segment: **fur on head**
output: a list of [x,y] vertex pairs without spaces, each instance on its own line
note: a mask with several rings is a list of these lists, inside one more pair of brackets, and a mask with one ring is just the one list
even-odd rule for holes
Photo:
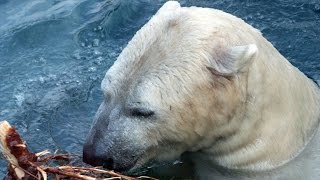
[[[210,147],[215,143],[219,143],[231,136],[236,132],[239,119],[233,118],[240,113],[241,107],[245,101],[245,87],[242,83],[248,68],[257,55],[258,51],[257,45],[252,44],[254,38],[248,34],[245,38],[236,34],[224,34],[223,29],[232,29],[228,14],[216,10],[188,8],[181,8],[178,2],[169,1],[138,31],[106,74],[101,86],[104,94],[104,100],[100,106],[91,129],[84,146],[84,161],[93,165],[103,165],[108,168],[119,170],[126,170],[138,168],[151,161],[165,161],[177,158],[183,153],[197,151]],[[232,26],[243,23],[240,19],[236,18]],[[257,32],[248,26],[243,26],[250,31]]]

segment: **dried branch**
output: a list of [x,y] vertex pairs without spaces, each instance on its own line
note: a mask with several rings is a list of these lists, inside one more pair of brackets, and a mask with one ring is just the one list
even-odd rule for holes
[[[8,172],[7,179],[19,179],[17,180],[26,179],[47,180],[50,175],[54,176],[56,180],[65,179],[92,180],[113,180],[117,179],[126,180],[132,180],[145,179],[156,180],[155,178],[147,177],[148,176],[132,177],[128,176],[112,171],[100,169],[97,167],[80,167],[68,166],[70,165],[51,167],[46,164],[50,161],[58,161],[69,162],[70,158],[70,155],[64,154],[50,154],[48,150],[37,153],[33,153],[29,151],[25,142],[21,138],[15,128],[10,126],[10,124],[6,121],[2,121],[0,124],[0,150],[3,155],[8,162]],[[109,177],[100,178],[103,176],[107,176]]]

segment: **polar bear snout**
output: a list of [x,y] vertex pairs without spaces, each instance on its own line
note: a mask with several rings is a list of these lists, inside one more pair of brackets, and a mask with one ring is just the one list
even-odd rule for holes
[[[83,160],[84,162],[93,166],[102,166],[107,169],[115,170],[120,172],[123,171],[127,171],[131,169],[135,164],[135,159],[134,161],[135,156],[126,156],[128,157],[122,156],[119,152],[113,153],[115,152],[111,152],[103,154],[95,153],[94,148],[90,146],[84,146],[83,153]],[[126,153],[123,154],[133,154],[130,152]]]
[[117,105],[113,107],[105,103],[102,103],[97,112],[95,118],[93,127],[89,133],[85,143],[83,147],[83,161],[88,164],[95,166],[102,166],[105,168],[120,171],[125,171],[129,170],[134,167],[138,159],[143,153],[146,146],[144,146],[140,143],[136,143],[139,141],[136,138],[142,139],[137,134],[141,131],[136,131],[131,128],[136,126],[134,121],[127,117],[122,114],[123,110]]
[[120,142],[116,142],[116,140],[112,137],[108,137],[109,140],[106,140],[102,142],[100,141],[93,141],[94,143],[87,142],[84,146],[83,149],[83,160],[84,162],[93,166],[102,166],[105,168],[114,170],[119,171],[127,171],[131,169],[135,164],[137,151],[134,151],[130,148],[125,146]]
[[[104,163],[104,161],[111,161],[113,159],[108,159],[104,160],[103,155],[100,155],[95,152],[97,152],[94,147],[95,146],[91,145],[85,144],[84,148],[83,149],[83,160],[84,162],[93,166],[102,166]],[[113,165],[113,162],[112,163]]]

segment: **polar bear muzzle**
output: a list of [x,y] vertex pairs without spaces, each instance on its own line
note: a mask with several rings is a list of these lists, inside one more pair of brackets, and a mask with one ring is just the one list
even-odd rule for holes
[[[139,144],[136,138],[141,138],[142,136],[138,128],[136,130],[132,129],[132,128],[137,126],[136,121],[132,121],[128,115],[121,113],[124,111],[118,106],[107,105],[104,101],[99,108],[94,121],[95,122],[90,132],[86,142],[83,148],[83,158],[84,162],[90,164],[94,166],[102,166],[109,169],[120,171],[126,171],[132,168],[135,164],[146,148],[147,146]],[[153,111],[148,111],[144,110],[140,112],[136,110],[130,115],[139,116],[152,116]]]
[[[99,143],[85,144],[83,151],[83,161],[94,166],[102,166],[105,168],[114,170],[119,171],[126,171],[132,168],[135,164],[137,159],[135,155],[139,153],[135,150],[130,148],[122,148],[127,146],[125,144],[124,146],[121,142],[116,144],[113,143],[117,141],[113,141],[111,137],[110,140],[102,143],[98,142]],[[93,141],[96,142],[98,141]]]

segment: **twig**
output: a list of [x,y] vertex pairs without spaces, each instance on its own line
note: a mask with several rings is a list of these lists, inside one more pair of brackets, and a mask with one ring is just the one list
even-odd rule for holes
[[[12,165],[12,169],[17,169],[18,167],[18,169],[23,171],[23,172],[36,179],[38,179],[38,177],[26,170],[18,166],[19,165],[10,164],[11,167]],[[16,177],[21,178],[19,176]]]
[[155,180],[159,180],[157,179],[152,177],[146,176],[139,176],[138,179],[146,179]]
[[122,175],[113,171],[103,170],[95,168],[78,167],[77,167],[70,167],[76,170],[85,170],[97,173],[107,174],[113,176],[119,177],[126,180],[136,180],[137,178],[130,177],[128,176]]
[[39,167],[36,167],[39,172],[41,173],[43,180],[47,180],[47,174],[44,170]]

